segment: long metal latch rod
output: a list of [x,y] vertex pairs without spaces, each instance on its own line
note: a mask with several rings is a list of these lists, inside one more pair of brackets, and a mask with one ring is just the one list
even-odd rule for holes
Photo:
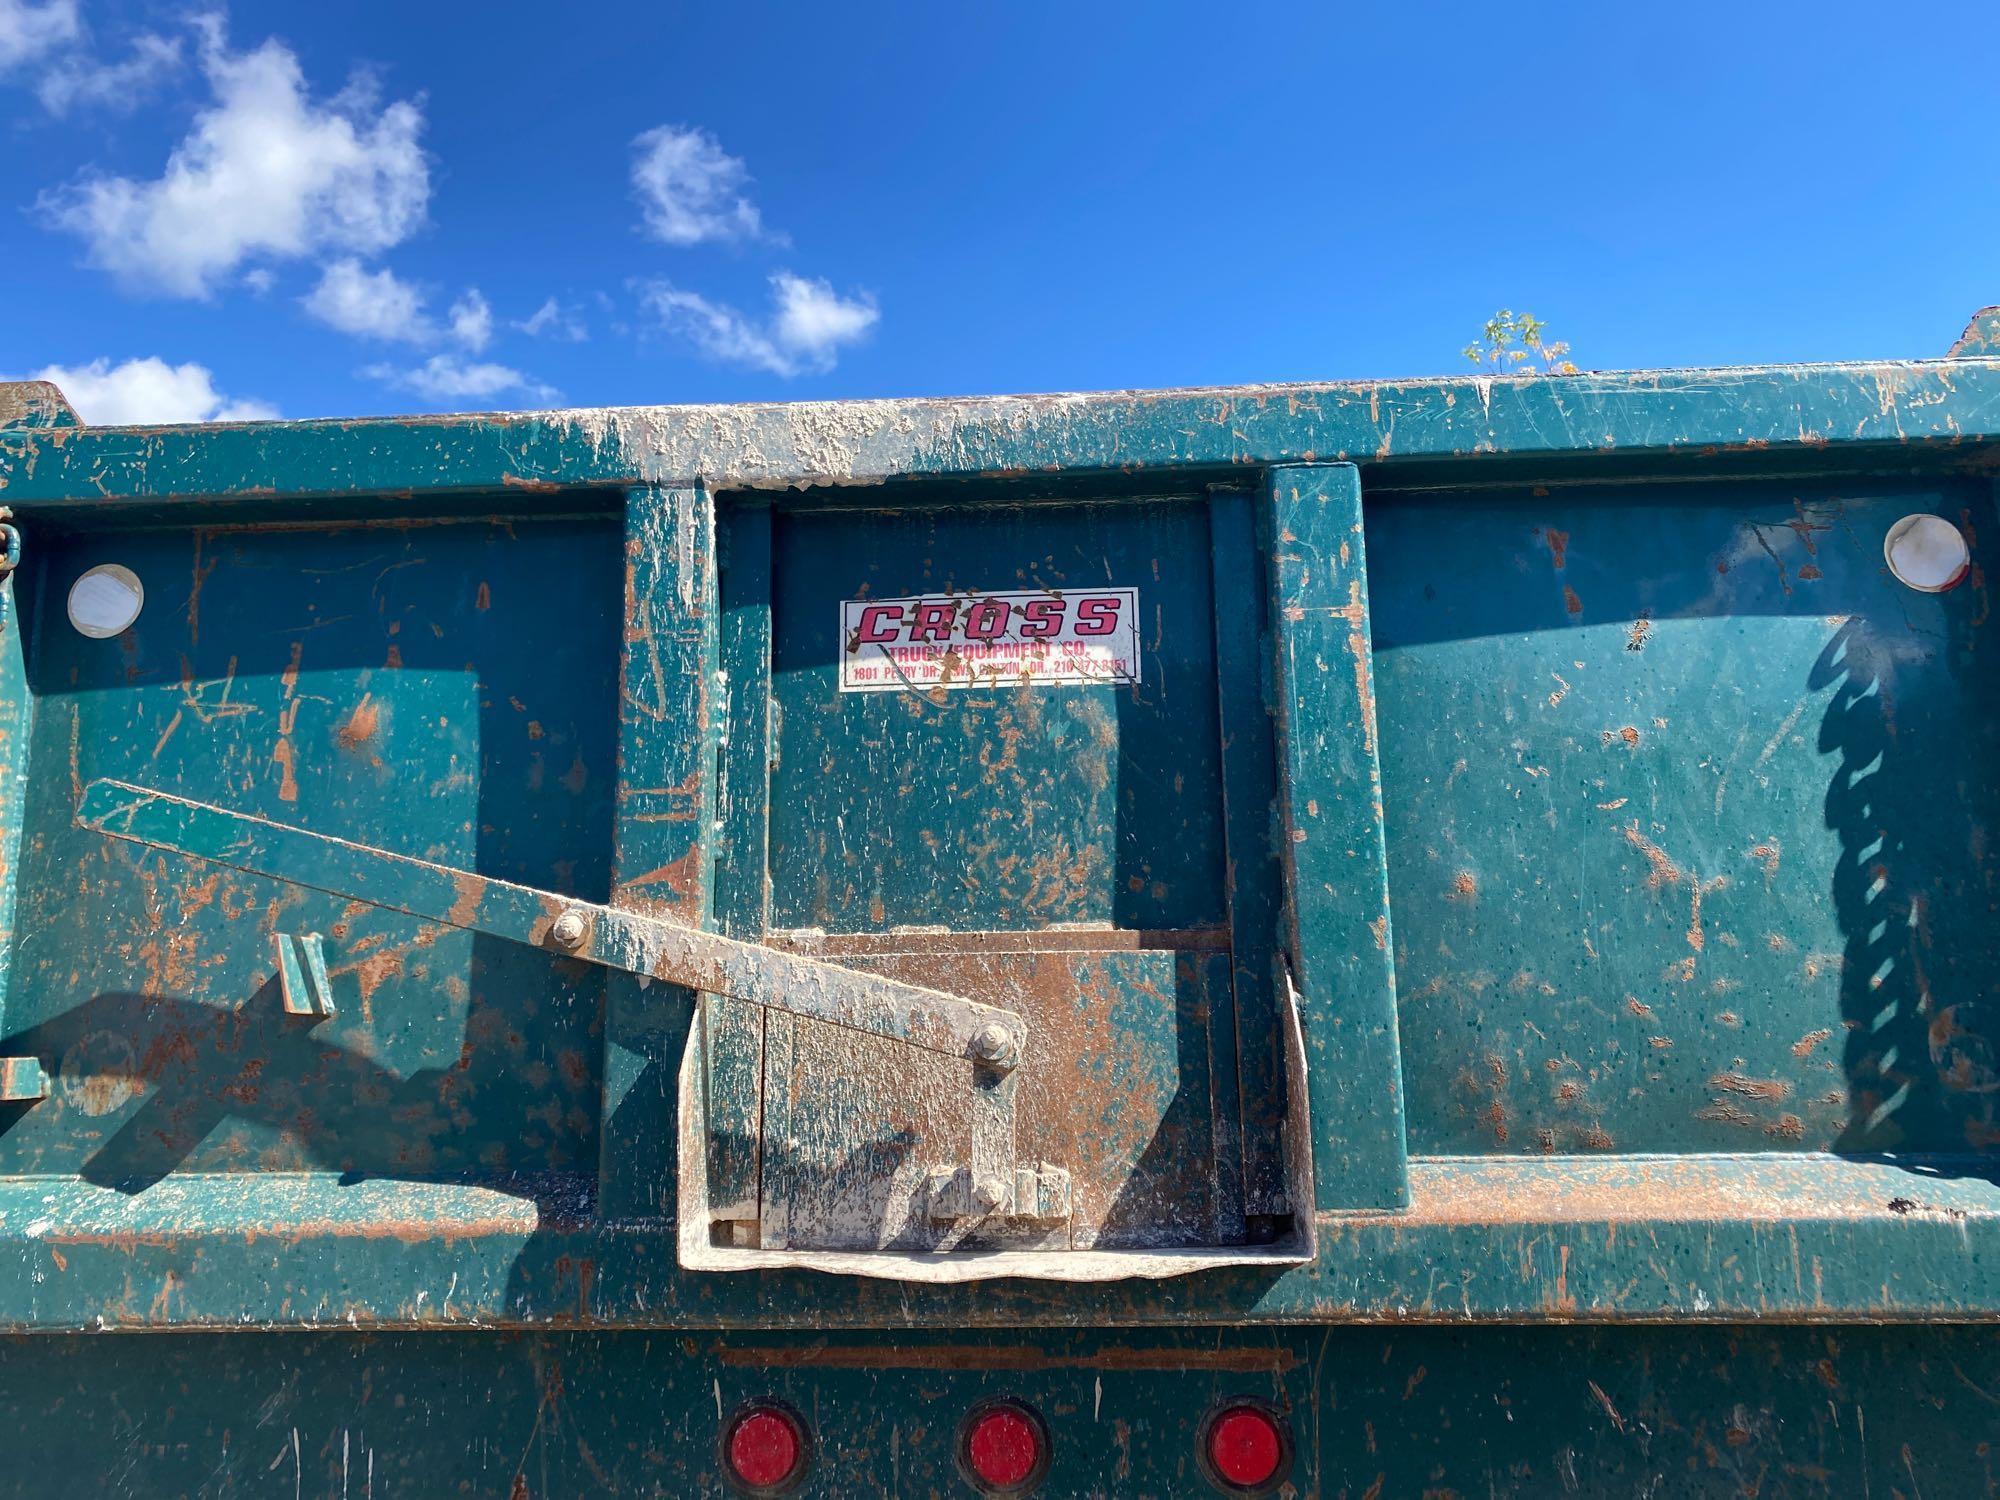
[[[549,948],[586,961],[887,1038],[975,1063],[989,1076],[1010,1074],[1022,1056],[1027,1024],[1012,1011],[667,921],[490,878],[117,781],[96,780],[84,789],[76,816],[81,827],[468,931]],[[1012,1153],[1011,1107],[1005,1109],[1006,1152]]]

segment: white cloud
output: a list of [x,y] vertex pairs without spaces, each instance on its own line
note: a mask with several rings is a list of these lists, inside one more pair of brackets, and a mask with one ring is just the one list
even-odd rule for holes
[[563,307],[555,297],[550,297],[528,318],[514,322],[512,326],[519,331],[535,337],[545,336],[571,342],[582,342],[588,338],[588,332],[579,315]]
[[749,178],[743,161],[726,153],[712,133],[693,127],[662,125],[635,137],[631,177],[646,229],[655,238],[673,246],[764,237],[760,211],[740,190]]
[[[181,40],[144,32],[134,39],[130,55],[122,62],[108,64],[80,54],[62,59],[46,68],[36,86],[37,97],[49,112],[60,117],[79,105],[120,112],[134,108],[155,85],[183,65],[183,49]],[[9,0],[0,0],[1,13]]]
[[445,403],[469,400],[485,401],[514,392],[540,402],[554,399],[558,393],[514,369],[497,363],[468,361],[450,353],[433,356],[417,367],[405,369],[386,365],[369,366],[361,372],[364,376],[414,393],[429,402]]
[[423,293],[388,270],[366,271],[356,258],[342,258],[326,266],[319,282],[301,301],[308,314],[342,332],[361,337],[417,343],[429,342],[436,334],[423,310]]
[[786,378],[808,372],[822,373],[835,367],[840,346],[860,340],[880,318],[872,296],[840,297],[827,281],[781,272],[771,277],[773,308],[770,318],[760,323],[734,309],[659,280],[643,285],[640,298],[666,332],[687,341],[710,358],[766,370]]
[[79,37],[81,29],[77,0],[45,0],[42,4],[28,0],[0,0],[0,72],[9,71]]
[[799,352],[817,367],[831,368],[836,348],[860,339],[880,318],[873,298],[865,294],[855,299],[842,299],[826,280],[802,278],[785,271],[771,277],[777,306],[775,333],[780,347]]
[[86,239],[92,262],[127,281],[182,296],[205,297],[248,260],[290,259],[328,252],[376,252],[398,243],[422,223],[429,194],[428,164],[418,141],[424,123],[419,105],[405,100],[379,108],[368,87],[357,83],[325,103],[312,99],[295,54],[275,39],[247,52],[229,51],[218,18],[199,18],[200,63],[214,94],[215,104],[198,115],[158,180],[87,176],[40,200],[51,222]]
[[493,317],[489,303],[477,289],[468,289],[450,308],[443,328],[428,313],[425,293],[387,268],[370,271],[355,257],[345,257],[326,265],[318,283],[300,302],[310,316],[350,336],[431,346],[446,338],[472,352],[482,351],[492,339]]
[[474,353],[484,349],[491,340],[493,321],[490,305],[476,288],[470,289],[449,310],[449,326],[453,339]]
[[55,383],[87,425],[137,425],[269,420],[279,417],[277,409],[262,401],[228,398],[216,389],[211,371],[195,362],[172,366],[155,356],[127,360],[114,366],[103,357],[77,367],[47,366],[30,377]]

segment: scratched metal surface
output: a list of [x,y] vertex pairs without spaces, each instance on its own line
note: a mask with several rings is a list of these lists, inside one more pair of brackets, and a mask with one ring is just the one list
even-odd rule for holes
[[[0,500],[18,512],[31,556],[0,625],[0,714],[27,790],[0,805],[0,839],[18,897],[0,1044],[56,1075],[50,1099],[0,1105],[0,1244],[26,1275],[0,1279],[0,1320],[15,1328],[540,1324],[681,1328],[1500,1320],[1943,1320],[2000,1318],[2000,1190],[1988,1135],[1984,790],[1993,715],[1976,648],[1981,589],[1909,601],[1829,518],[1874,535],[1906,504],[1969,519],[1982,562],[2000,421],[2000,364],[1944,363],[739,409],[682,409],[136,431],[25,425],[0,433]],[[241,878],[122,849],[72,826],[77,784],[106,775],[752,938],[806,923],[872,930],[940,911],[939,888],[881,856],[880,915],[864,880],[817,893],[815,833],[846,801],[812,780],[752,794],[774,748],[783,778],[817,672],[737,587],[742,537],[717,536],[717,511],[766,500],[768,557],[863,562],[871,514],[975,516],[961,539],[912,521],[896,559],[915,592],[933,555],[957,582],[986,527],[1041,546],[1161,563],[1168,599],[1259,665],[1234,732],[1194,688],[1097,759],[1104,776],[1187,774],[1190,794],[1114,807],[1030,758],[1036,836],[1081,828],[1172,879],[1088,883],[1062,919],[1227,931],[1239,1015],[1260,946],[1289,946],[1312,1069],[1320,1249],[1314,1264],[1117,1286],[904,1289],[800,1273],[701,1277],[674,1266],[674,1078],[687,1028],[686,995]],[[1200,1008],[1180,1004],[1093,1108],[1173,1097],[1104,1130],[1112,1163],[1231,1115],[1165,1059]],[[341,1014],[305,1033],[271,1022],[269,936],[297,920],[351,943]],[[83,644],[59,620],[67,578],[101,556],[167,570],[130,640]],[[800,698],[773,717],[740,668],[762,658]],[[1203,632],[1173,629],[1161,649],[1193,683]],[[197,591],[198,534],[236,548]],[[960,763],[980,811],[1019,817]],[[1286,781],[1238,777],[1246,744]],[[1287,915],[1254,890],[1265,857]],[[968,930],[1019,917],[1018,891]],[[772,837],[800,805],[813,826]]]
[[1252,477],[1259,466],[1352,461],[1383,477],[1506,471],[1535,480],[1617,467],[1659,475],[1709,466],[1851,469],[1862,460],[1900,467],[1941,457],[1976,473],[1990,468],[1982,450],[2000,430],[2000,359],[1592,373],[1561,379],[1472,377],[1119,393],[709,407],[652,407],[536,413],[111,430],[32,437],[0,461],[7,503],[90,513],[148,508],[172,496],[269,510],[281,477],[280,509],[365,496],[392,514],[404,514],[419,490],[445,501],[503,491],[558,499],[571,488],[605,485],[750,487],[782,491],[805,485],[865,486],[912,477],[986,479],[1073,473],[1137,476],[1181,469]]
[[503,1495],[518,1500],[584,1495],[726,1496],[716,1459],[722,1419],[745,1399],[785,1398],[809,1419],[818,1451],[801,1496],[941,1497],[970,1494],[950,1456],[958,1422],[973,1401],[1000,1394],[1032,1402],[1055,1433],[1046,1496],[1155,1498],[1210,1493],[1193,1457],[1197,1422],[1221,1398],[1255,1396],[1286,1414],[1297,1451],[1286,1495],[1343,1500],[1396,1496],[1463,1497],[1966,1497],[1996,1492],[1993,1405],[2000,1397],[2000,1344],[1980,1330],[1241,1331],[1225,1337],[1067,1333],[777,1339],[748,1335],[193,1336],[0,1341],[0,1397],[32,1438],[0,1472],[0,1494],[46,1499],[107,1494]]
[[[1219,1105],[1210,1068],[1236,1073],[1236,1037],[1226,996],[1210,1026],[1215,964],[1228,962],[1216,649],[1207,504],[1186,499],[993,509],[781,510],[771,518],[769,694],[776,720],[769,790],[769,923],[778,931],[906,934],[885,944],[845,945],[846,962],[1013,1008],[1031,1028],[1017,1095],[1017,1161],[1051,1163],[1072,1173],[1076,1210],[1065,1226],[1024,1222],[973,1235],[972,1244],[1134,1247],[1242,1243],[1241,1164],[1232,1150],[1218,1163],[1211,1114],[1234,1115],[1234,1086]],[[947,1231],[923,1213],[924,1171],[969,1160],[970,1075],[965,1065],[852,1042],[821,1026],[800,1026],[781,1077],[766,1059],[762,1083],[780,1092],[787,1126],[764,1143],[764,1194],[785,1197],[791,1247],[931,1246]],[[1142,676],[1129,684],[838,691],[841,601],[1030,588],[1065,594],[1095,586],[1136,588]],[[1220,1135],[1233,1143],[1241,1126],[1225,1117]],[[1036,936],[1065,928],[1053,952]],[[767,691],[739,677],[737,693]]]
[[[1227,952],[1157,949],[1038,951],[1028,948],[966,955],[906,940],[901,954],[846,953],[842,961],[869,971],[934,983],[1014,1009],[1031,1023],[1018,1086],[1017,1158],[1060,1165],[1072,1174],[1075,1211],[1052,1243],[1056,1248],[1196,1246],[1243,1242],[1240,1163],[1216,1146],[1233,1128],[1212,1084],[1211,1068],[1235,1068],[1234,1033],[1218,1036],[1209,1023],[1212,1005],[1226,1018]],[[789,1071],[770,1085],[789,1089],[791,1127],[783,1142],[767,1141],[764,1154],[765,1191],[790,1194],[791,1243],[795,1248],[890,1244],[930,1247],[940,1236],[912,1203],[925,1169],[964,1161],[969,1134],[967,1064],[880,1045],[857,1046],[822,1026],[800,1026]],[[981,1235],[974,1244],[1049,1242],[1047,1228],[1023,1224],[1002,1235]]]
[[1984,1153],[2000,1142],[2000,944],[1991,851],[2000,758],[2000,688],[1984,574],[1943,595],[1904,588],[1883,565],[1883,535],[1904,514],[1932,511],[1965,527],[1983,564],[1994,527],[1989,484],[1727,483],[1537,495],[1448,493],[1382,500],[1367,516],[1400,1012],[1414,1151],[1422,1154],[1809,1151]]
[[[0,1134],[0,1170],[141,1186],[175,1172],[335,1170],[439,1179],[596,1166],[601,979],[550,956],[229,870],[90,836],[74,826],[75,779],[115,776],[417,856],[601,899],[607,890],[611,791],[616,529],[600,521],[278,530],[158,531],[107,537],[36,536],[35,571],[19,585],[36,716],[26,795],[15,964],[5,1002],[9,1046],[54,1060],[55,1090]],[[116,643],[84,639],[62,617],[68,579],[111,557],[138,573],[150,600],[137,625]],[[325,932],[337,1014],[311,1029],[281,1012],[271,932]],[[574,581],[554,631],[549,570]]]
[[[774,520],[772,696],[780,714],[772,789],[772,925],[848,932],[939,924],[956,930],[1031,929],[1072,922],[1158,930],[1209,926],[1225,917],[1219,745],[1207,508],[1200,502],[778,515]],[[840,693],[839,601],[1023,588],[1074,591],[1098,585],[1137,588],[1143,681],[1127,685]]]

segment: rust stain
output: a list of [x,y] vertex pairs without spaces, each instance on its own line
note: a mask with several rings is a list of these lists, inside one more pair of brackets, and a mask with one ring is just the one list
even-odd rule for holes
[[669,888],[681,902],[695,900],[701,863],[701,849],[697,845],[677,859],[619,883],[621,890],[634,890],[663,884]]
[[1539,535],[1550,552],[1553,568],[1558,571],[1564,569],[1566,561],[1566,551],[1570,538],[1568,533],[1554,528],[1541,528]]
[[329,977],[353,976],[356,980],[358,992],[364,1015],[369,1013],[368,1009],[380,988],[391,979],[402,977],[405,971],[403,953],[393,950],[373,954],[354,962],[330,969]]
[[1353,662],[1357,694],[1366,750],[1372,761],[1377,752],[1376,706],[1371,673],[1372,654],[1366,634],[1367,608],[1362,596],[1362,581],[1357,578],[1350,582],[1348,605],[1335,612],[1347,620],[1349,627],[1348,646]]
[[1793,1044],[1791,1050],[1794,1057],[1803,1059],[1807,1057],[1822,1043],[1833,1035],[1831,1028],[1824,1028],[1809,1033]]
[[284,704],[279,717],[279,737],[272,753],[272,761],[280,769],[279,799],[294,804],[298,799],[299,789],[296,774],[296,751],[291,738],[300,705],[295,696],[302,658],[303,642],[296,641],[291,644],[290,658],[281,678]]
[[1657,890],[1667,886],[1678,886],[1684,878],[1684,873],[1659,846],[1640,832],[1638,823],[1634,820],[1621,831],[1626,841],[1646,858],[1650,869],[1645,881],[1646,889]]
[[1713,1075],[1708,1082],[1708,1088],[1719,1092],[1765,1100],[1775,1100],[1787,1097],[1791,1092],[1791,1086],[1782,1080],[1754,1078],[1735,1071],[1729,1071]]
[[1563,588],[1563,593],[1565,608],[1568,614],[1574,618],[1580,618],[1584,609],[1583,602],[1572,586],[1566,583]]
[[1476,877],[1471,871],[1460,871],[1454,878],[1447,898],[1454,900],[1475,900],[1479,889]]
[[1749,852],[1749,856],[1762,862],[1767,883],[1778,873],[1781,854],[1780,848],[1775,840],[1768,840],[1755,846]]
[[456,898],[447,915],[447,922],[453,925],[463,927],[471,923],[483,898],[486,884],[482,878],[469,872],[460,872],[454,876],[454,887]]
[[381,721],[381,707],[367,692],[362,697],[346,720],[336,728],[336,741],[344,750],[357,751],[374,738],[379,730]]
[[280,776],[279,799],[288,803],[296,803],[299,795],[299,787],[296,775],[296,752],[289,737],[281,737],[272,752],[272,762],[279,767]]
[[1785,524],[1798,536],[1808,556],[1816,555],[1817,550],[1814,538],[1816,534],[1832,531],[1833,527],[1830,523],[1814,522],[1807,516],[1803,502],[1794,499],[1795,519]]
[[156,761],[166,745],[180,726],[182,719],[182,711],[177,709],[156,742],[149,758]]
[[1575,1313],[1578,1303],[1569,1290],[1567,1284],[1567,1272],[1571,1247],[1566,1243],[1558,1246],[1558,1258],[1556,1280],[1552,1295],[1548,1300],[1549,1310],[1564,1313]]
[[1696,1119],[1745,1127],[1754,1127],[1757,1123],[1756,1118],[1740,1105],[1726,1098],[1716,1100],[1693,1112]]

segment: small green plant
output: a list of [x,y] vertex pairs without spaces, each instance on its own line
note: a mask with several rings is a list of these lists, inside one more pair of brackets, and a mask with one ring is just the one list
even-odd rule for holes
[[1486,322],[1479,340],[1465,347],[1462,354],[1478,368],[1505,374],[1531,374],[1570,375],[1579,373],[1576,365],[1567,358],[1570,348],[1566,341],[1549,341],[1546,336],[1546,325],[1531,314],[1502,309]]

